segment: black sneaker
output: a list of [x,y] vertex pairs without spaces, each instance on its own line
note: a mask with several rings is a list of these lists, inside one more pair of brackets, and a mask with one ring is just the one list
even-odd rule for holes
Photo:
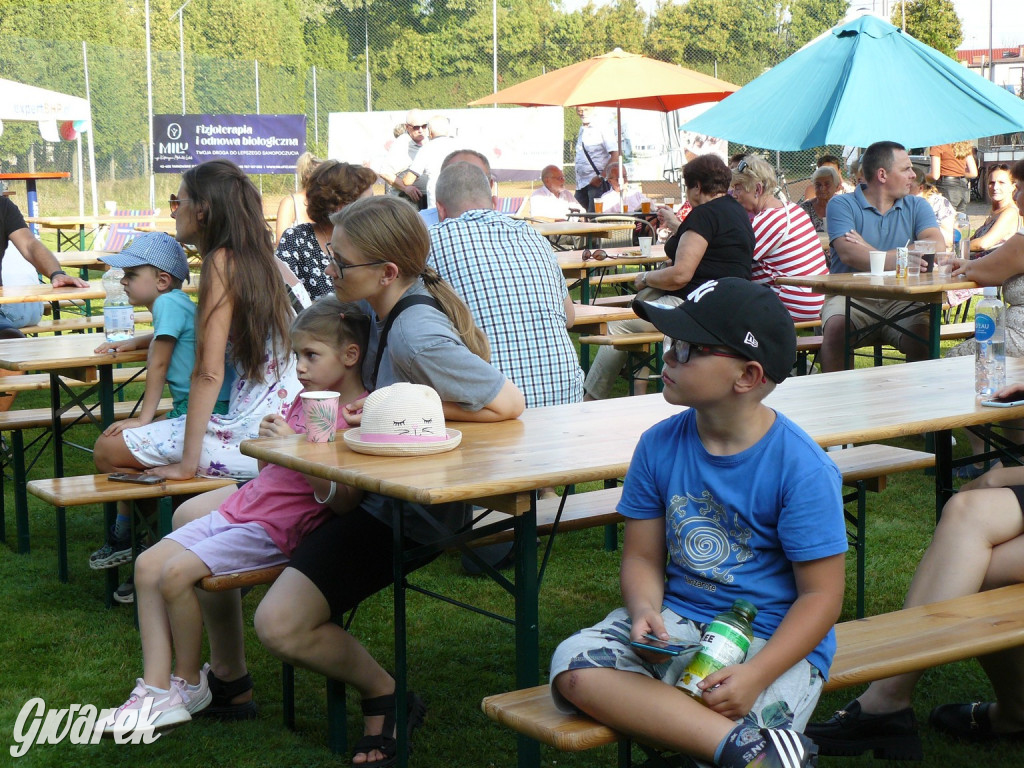
[[831,718],[824,722],[808,724],[804,732],[819,746],[820,754],[828,756],[856,756],[872,749],[875,758],[894,760],[923,760],[923,753],[916,720],[912,709],[908,708],[891,713],[875,715],[862,713],[859,701],[853,700],[843,709],[836,711]]
[[89,560],[89,567],[96,570],[112,568],[130,562],[132,558],[132,548],[130,534],[122,538],[116,538],[113,526],[108,533],[107,541],[102,547],[91,554]]
[[133,577],[129,577],[127,581],[121,584],[113,594],[114,601],[123,604],[130,604],[134,603],[135,597]]

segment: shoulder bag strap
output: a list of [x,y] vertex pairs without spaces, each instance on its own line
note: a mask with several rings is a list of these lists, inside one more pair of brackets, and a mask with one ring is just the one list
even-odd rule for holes
[[423,304],[432,306],[443,313],[443,309],[437,300],[433,296],[412,295],[404,297],[398,301],[392,309],[381,333],[379,340],[372,378],[372,385],[376,387],[377,378],[384,351],[387,345],[389,332],[395,320],[401,312],[411,306]]

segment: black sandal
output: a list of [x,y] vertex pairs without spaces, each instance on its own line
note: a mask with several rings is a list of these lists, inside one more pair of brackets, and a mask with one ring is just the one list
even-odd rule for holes
[[[353,749],[353,756],[377,750],[385,756],[379,760],[351,764],[356,768],[388,768],[397,762],[397,740],[388,734],[395,733],[396,721],[396,703],[394,693],[369,699],[362,699],[361,708],[364,717],[384,715],[384,722],[380,735],[365,735],[358,740]],[[412,753],[412,739],[414,731],[425,721],[426,707],[423,701],[411,691],[406,694],[407,712],[406,737],[409,753]]]
[[235,680],[227,682],[219,680],[214,674],[212,670],[207,671],[207,680],[212,696],[211,704],[194,716],[208,717],[224,721],[240,721],[256,719],[258,711],[255,701],[251,699],[247,701],[232,704],[233,699],[240,695],[253,689],[253,681],[249,673]]

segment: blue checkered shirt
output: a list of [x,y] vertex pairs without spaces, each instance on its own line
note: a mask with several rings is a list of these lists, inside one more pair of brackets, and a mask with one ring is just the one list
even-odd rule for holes
[[582,401],[583,374],[565,326],[566,318],[563,302],[568,295],[563,276],[549,243],[528,224],[492,210],[479,209],[465,212],[459,217],[446,219],[430,229],[431,249],[428,261],[466,302],[477,324],[489,337],[493,364],[524,393],[527,408]]

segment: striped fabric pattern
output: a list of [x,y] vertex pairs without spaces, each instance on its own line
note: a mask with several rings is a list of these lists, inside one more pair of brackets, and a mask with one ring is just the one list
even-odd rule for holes
[[774,290],[795,321],[815,320],[819,318],[824,299],[821,294],[811,293],[807,288],[775,285],[773,280],[778,276],[806,276],[827,274],[829,270],[824,252],[814,227],[806,212],[796,203],[788,203],[781,207],[766,209],[755,216],[752,224],[756,239],[752,277],[753,282],[767,284]]

